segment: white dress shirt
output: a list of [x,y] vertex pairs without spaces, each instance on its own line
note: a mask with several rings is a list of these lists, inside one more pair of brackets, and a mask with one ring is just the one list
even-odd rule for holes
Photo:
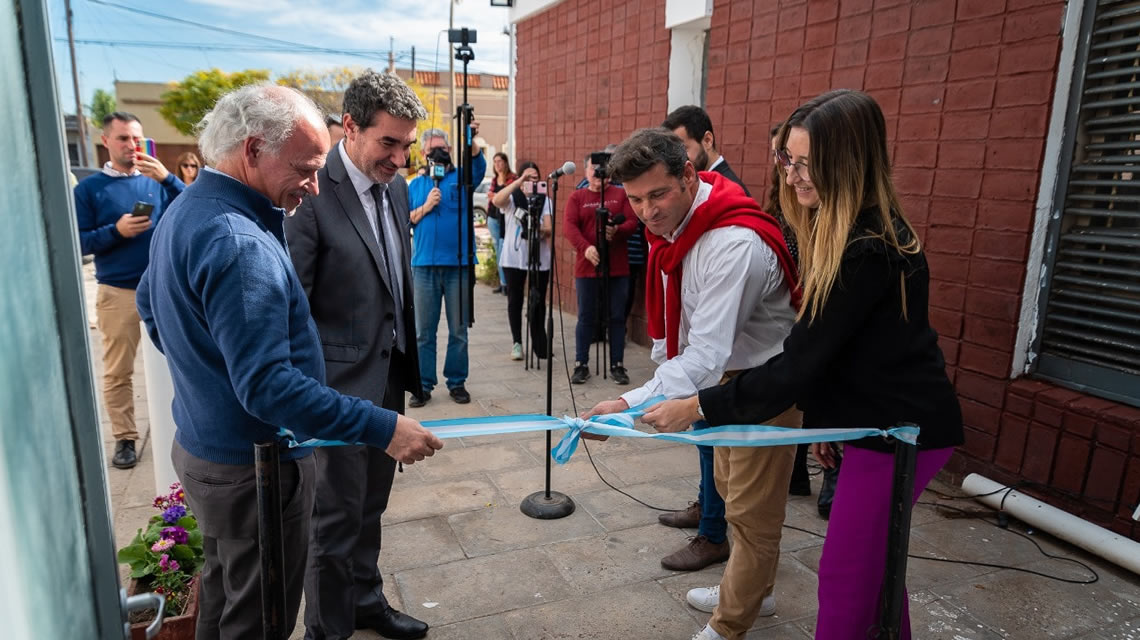
[[389,276],[396,278],[394,296],[398,308],[402,308],[403,276],[403,252],[402,243],[396,223],[390,212],[389,197],[386,192],[388,187],[387,183],[380,183],[382,207],[378,217],[376,201],[371,192],[372,187],[375,183],[358,168],[354,164],[346,152],[342,141],[338,145],[338,151],[374,234],[379,243],[380,236],[377,224],[382,224],[384,245],[384,252],[389,262]]
[[[703,233],[683,260],[682,305],[678,340],[679,354],[668,360],[665,340],[654,340],[651,356],[659,365],[651,381],[620,396],[632,407],[660,394],[670,399],[691,396],[703,388],[717,385],[726,371],[746,369],[762,364],[782,351],[783,343],[795,320],[795,311],[790,303],[790,291],[775,253],[759,235],[750,229],[735,226],[714,229]],[[692,207],[677,229],[665,239],[672,243],[683,232],[697,207],[708,200],[712,186],[702,180]],[[667,277],[659,272],[646,277],[661,277],[667,286]]]

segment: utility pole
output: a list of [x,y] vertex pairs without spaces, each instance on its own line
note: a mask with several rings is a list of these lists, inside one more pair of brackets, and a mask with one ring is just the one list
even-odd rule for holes
[[395,73],[394,45],[394,37],[390,37],[390,45],[388,57],[388,71],[391,75]]
[[411,78],[414,82],[416,80],[415,69],[416,56],[415,55],[415,47],[413,44],[411,47]]
[[[455,86],[454,57],[450,41],[448,47],[448,58],[449,62],[448,71],[449,101],[449,111],[454,114],[457,106],[455,100]],[[451,119],[450,140],[453,145],[457,145],[457,124],[455,119]],[[448,0],[449,4],[449,31],[454,28],[454,14],[455,0]]]
[[87,154],[88,139],[85,115],[83,111],[75,52],[73,18],[70,0],[65,0],[65,9],[67,24],[68,38],[73,85],[76,107],[76,121],[79,139],[77,146],[80,165],[84,167],[89,166]]

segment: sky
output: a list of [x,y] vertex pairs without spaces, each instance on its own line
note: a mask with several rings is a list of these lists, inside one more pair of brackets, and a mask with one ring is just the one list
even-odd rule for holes
[[[448,28],[448,0],[340,0],[337,10],[329,9],[331,3],[308,0],[185,0],[167,3],[121,0],[71,0],[81,96],[86,106],[97,88],[113,93],[115,80],[164,82],[177,81],[197,70],[215,68],[230,71],[267,68],[273,77],[294,70],[321,70],[341,66],[387,68],[389,47],[396,51],[396,67],[411,68],[411,49],[415,46],[416,70],[447,69],[449,51],[446,34],[439,35]],[[454,25],[478,30],[470,72],[508,74],[509,38],[502,32],[508,24],[508,8],[490,7],[490,0],[457,0]],[[74,113],[75,103],[68,46],[64,0],[49,0],[55,74],[63,112]],[[201,27],[165,18],[201,23]]]

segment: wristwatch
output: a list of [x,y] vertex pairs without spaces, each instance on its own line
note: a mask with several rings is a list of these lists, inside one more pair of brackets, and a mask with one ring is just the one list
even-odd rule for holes
[[703,410],[700,404],[699,395],[695,397],[697,397],[697,403],[696,410],[701,419],[705,419],[705,415]]

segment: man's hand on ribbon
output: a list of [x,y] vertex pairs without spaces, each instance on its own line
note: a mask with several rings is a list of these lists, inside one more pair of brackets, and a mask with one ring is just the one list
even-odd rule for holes
[[440,438],[425,428],[416,420],[399,414],[393,437],[385,453],[399,462],[409,465],[433,455],[435,451],[442,448],[443,444]]
[[[591,409],[582,413],[579,417],[585,420],[597,415],[619,413],[630,408],[628,404],[624,399],[619,398],[615,400],[605,401],[600,402]],[[593,434],[585,431],[581,431],[581,438],[600,441],[608,440],[609,436]]]
[[825,469],[831,469],[836,467],[835,444],[826,442],[818,442],[810,444],[813,455]]
[[660,432],[676,433],[686,430],[695,422],[701,420],[701,415],[697,412],[698,396],[693,396],[689,398],[668,400],[657,404],[646,411],[640,421]]

